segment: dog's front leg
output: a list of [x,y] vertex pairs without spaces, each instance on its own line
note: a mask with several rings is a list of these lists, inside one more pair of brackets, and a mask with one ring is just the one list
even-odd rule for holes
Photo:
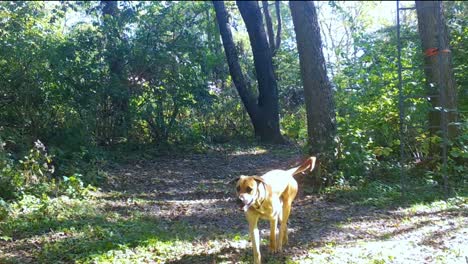
[[278,250],[277,238],[277,234],[276,232],[277,230],[278,218],[276,217],[275,216],[273,220],[270,220],[270,251],[274,253],[276,253]]
[[257,224],[258,224],[259,216],[256,214],[251,214],[247,213],[246,216],[247,220],[249,224],[249,232],[252,243],[254,262],[255,264],[259,264],[261,263],[260,244],[260,237],[259,230]]

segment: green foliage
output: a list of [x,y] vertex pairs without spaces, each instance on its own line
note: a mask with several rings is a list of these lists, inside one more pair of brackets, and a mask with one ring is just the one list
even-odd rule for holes
[[[333,177],[337,183],[350,182],[358,185],[381,176],[390,177],[397,172],[400,159],[399,118],[396,27],[389,27],[373,32],[367,30],[365,17],[357,18],[340,3],[333,3],[332,7],[350,23],[350,37],[353,44],[351,53],[349,48],[336,53],[337,58],[332,64],[334,71],[332,75],[336,90],[334,95],[337,109],[338,145],[337,155],[338,161],[338,170]],[[406,158],[405,163],[410,177],[438,184],[443,184],[443,173],[442,160],[439,156],[429,157],[431,146],[442,143],[440,136],[430,135],[427,128],[430,102],[424,98],[409,98],[404,100],[405,142],[404,150]],[[406,68],[402,74],[404,95],[422,95],[427,93],[419,38],[416,17],[406,12],[405,23],[401,28],[402,42],[402,67]],[[459,125],[461,135],[466,134],[466,116],[464,108],[466,103],[465,76],[461,73],[466,64],[465,46],[467,42],[463,33],[466,28],[465,24],[466,4],[462,2],[452,2],[445,5],[453,52],[455,74],[459,96],[460,121]],[[466,167],[461,157],[467,143],[461,136],[453,142],[449,142],[449,152],[447,172],[451,186],[466,185]]]
[[[362,182],[354,185],[338,185],[326,188],[323,193],[327,195],[328,199],[343,201],[351,201],[351,204],[373,206],[383,208],[396,207],[409,205],[430,204],[444,199],[444,192],[442,186],[434,182],[418,180],[418,179],[411,180],[407,183],[405,196],[402,196],[400,183],[395,179],[373,179],[375,180]],[[450,201],[456,204],[463,204],[464,198],[468,194],[468,190],[462,186],[459,186]]]
[[34,143],[34,147],[29,151],[29,155],[20,160],[16,161],[11,158],[11,154],[0,148],[0,164],[2,168],[0,176],[0,197],[2,200],[10,200],[16,198],[24,198],[25,196],[48,197],[50,194],[55,196],[65,194],[71,197],[84,197],[92,188],[91,186],[85,187],[80,174],[74,174],[70,177],[64,176],[62,180],[58,180],[54,175],[53,157],[46,152],[46,148],[39,140]]
[[[191,241],[195,240],[194,232],[189,224],[185,222],[162,220],[155,221],[155,219],[137,212],[130,211],[128,216],[114,211],[102,210],[94,199],[83,200],[62,196],[55,198],[42,198],[26,194],[22,199],[8,205],[9,215],[0,222],[0,240],[9,241],[16,239],[30,240],[34,237],[40,241],[42,247],[33,255],[36,261],[47,263],[65,262],[94,263],[148,261],[148,254],[152,255],[151,261],[155,257],[164,261],[173,258],[182,252],[186,252],[194,249]],[[46,233],[54,233],[62,236],[59,240],[47,238]],[[3,263],[15,260],[2,255],[0,260]]]
[[[103,16],[103,2],[0,2],[0,135],[2,139],[0,191],[6,199],[15,198],[22,186],[58,186],[63,183],[63,175],[69,177],[69,184],[80,186],[75,180],[95,184],[103,180],[102,166],[110,159],[140,151],[144,157],[170,150],[204,152],[210,143],[221,143],[254,137],[252,126],[230,78],[212,4],[208,2],[123,2],[118,4],[113,16]],[[391,174],[398,164],[399,156],[396,27],[389,27],[373,32],[369,12],[376,3],[347,3],[333,2],[326,6],[338,15],[333,20],[341,23],[347,34],[342,41],[335,40],[328,64],[334,88],[337,117],[337,172],[330,172],[335,181],[360,181],[380,173]],[[275,72],[278,80],[282,134],[292,140],[304,144],[307,131],[299,63],[293,27],[287,4],[280,3],[283,24],[282,43],[274,58]],[[444,3],[450,34],[461,111],[466,111],[467,58],[466,3],[457,1]],[[425,93],[423,70],[415,17],[409,15],[404,18],[411,23],[401,29],[405,39],[402,44],[403,67],[415,67],[415,71],[405,70],[403,76],[405,95]],[[425,156],[438,138],[429,136],[427,129],[420,128],[407,131],[406,156],[413,158],[408,162],[418,176],[440,181],[440,166],[434,166],[431,176],[426,169],[418,170],[417,157]],[[247,34],[234,3],[227,2],[242,67],[253,87],[256,79]],[[424,99],[407,99],[405,122],[417,126],[427,125],[428,101]],[[466,139],[461,138],[450,147],[449,171],[459,180],[466,170],[461,161],[466,150]],[[38,138],[50,148],[47,156],[32,145]],[[324,44],[330,46],[331,36],[324,38]],[[460,123],[466,122],[466,113],[461,113]],[[276,13],[272,12],[273,22],[276,28]],[[54,157],[53,173],[49,160]]]
[[304,123],[305,123],[306,117],[305,108],[300,108],[298,112],[296,113],[287,114],[283,115],[282,120],[282,133],[289,138],[301,143],[305,144],[307,140],[307,129]]
[[[343,71],[338,73],[334,79],[337,86],[336,98],[337,106],[337,118],[340,146],[340,164],[345,172],[350,176],[364,174],[369,176],[381,161],[397,160],[399,155],[398,114],[398,104],[396,46],[392,44],[396,42],[394,28],[388,28],[375,33],[360,35],[355,41],[362,54],[359,58],[348,60],[344,65]],[[417,40],[417,32],[413,29],[406,28],[402,34],[412,38],[402,44],[405,55],[402,62],[405,67],[420,65],[417,48],[411,44]],[[418,70],[411,75],[404,75],[404,85],[405,94],[412,94],[423,93],[422,71]],[[427,105],[419,101],[413,101],[413,106],[407,113],[406,122],[413,125],[424,124]],[[408,140],[426,135],[424,131],[418,130],[407,134]],[[420,148],[417,142],[409,141],[409,147]]]
[[468,101],[466,98],[468,94],[468,78],[465,73],[467,72],[468,68],[468,21],[465,19],[468,14],[468,4],[463,1],[452,1],[444,3],[445,10],[444,14],[446,15],[447,24],[450,34],[450,45],[452,49],[453,56],[454,72],[459,93],[459,109],[462,117],[466,120],[468,108]]
[[1,201],[15,198],[17,193],[18,187],[21,186],[21,174],[19,171],[15,170],[12,159],[6,156],[4,151],[0,151],[1,156],[0,159],[0,166],[1,170],[0,179],[0,197]]

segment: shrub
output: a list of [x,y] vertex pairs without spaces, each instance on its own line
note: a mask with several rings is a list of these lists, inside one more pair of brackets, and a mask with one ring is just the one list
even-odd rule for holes
[[[54,157],[48,153],[45,146],[41,141],[37,140],[27,156],[20,160],[16,161],[13,159],[11,154],[6,152],[3,147],[4,145],[0,140],[0,163],[1,167],[0,180],[0,201],[6,201],[16,199],[20,199],[27,196],[43,197],[63,195],[75,198],[82,198],[94,187],[90,186],[85,187],[82,178],[82,174],[74,173],[70,176],[64,176],[60,180],[53,175],[55,170],[52,158]],[[0,217],[3,213],[4,210],[0,212]]]

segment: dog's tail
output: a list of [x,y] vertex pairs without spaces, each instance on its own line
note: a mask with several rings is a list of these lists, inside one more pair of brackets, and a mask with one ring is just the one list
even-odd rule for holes
[[292,175],[294,176],[303,172],[308,172],[312,171],[315,167],[316,162],[316,158],[317,157],[313,156],[304,161],[300,166],[296,168]]

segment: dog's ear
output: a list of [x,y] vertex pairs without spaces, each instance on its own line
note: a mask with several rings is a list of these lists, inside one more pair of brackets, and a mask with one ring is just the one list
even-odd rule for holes
[[312,156],[305,161],[303,163],[300,167],[296,169],[296,171],[292,174],[294,175],[307,171],[309,172],[313,170],[315,167],[316,161],[316,157]]
[[228,181],[228,184],[232,184],[237,182],[240,178],[241,177],[236,177],[238,178],[230,179],[232,180]]
[[237,182],[237,180],[238,182],[240,178],[245,176],[242,175],[240,176],[235,178],[229,181],[228,180],[228,184],[232,184]]
[[259,182],[266,183],[264,179],[258,176],[253,176],[253,179]]

